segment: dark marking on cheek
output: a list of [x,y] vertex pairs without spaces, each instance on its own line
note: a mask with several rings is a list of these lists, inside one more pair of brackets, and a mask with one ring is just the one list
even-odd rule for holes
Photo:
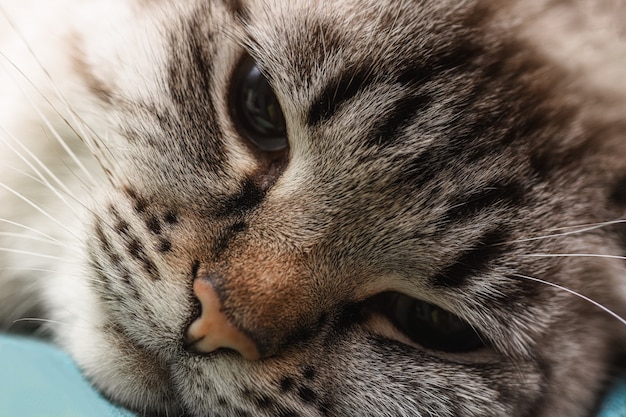
[[146,226],[153,234],[158,235],[161,233],[161,224],[159,220],[155,215],[151,215],[146,221]]
[[138,194],[132,187],[127,186],[122,189],[130,199],[133,200],[133,207],[136,212],[141,214],[145,212],[148,205],[148,203],[146,199]]
[[158,248],[159,252],[163,253],[170,252],[172,248],[171,242],[169,240],[163,239],[162,239],[159,244]]
[[413,189],[419,189],[424,188],[425,184],[433,180],[442,170],[448,162],[445,156],[441,150],[434,148],[429,148],[413,159],[404,163],[394,184],[400,186],[407,186]]
[[140,258],[145,254],[143,246],[141,243],[138,239],[133,239],[128,243],[127,247],[129,254],[133,257],[137,259],[142,259]]
[[178,215],[175,211],[171,211],[171,210],[165,213],[163,220],[168,224],[173,225],[178,223]]
[[218,259],[228,248],[232,240],[240,233],[247,229],[247,225],[244,221],[239,221],[228,227],[223,230],[220,236],[217,240],[214,247],[213,252],[213,256]]
[[478,275],[487,271],[492,261],[496,259],[505,249],[503,244],[507,239],[508,233],[502,229],[495,229],[485,233],[473,247],[467,250],[460,255],[455,262],[436,275],[432,280],[432,284],[436,287],[457,288],[465,284],[468,278],[472,276]]
[[257,394],[253,399],[253,402],[258,408],[263,409],[270,409],[275,407],[276,403],[274,399],[266,395],[261,395]]
[[199,269],[200,267],[200,261],[196,260],[195,260],[192,266],[191,273],[192,278],[195,279],[197,278]]
[[525,140],[531,137],[538,137],[543,135],[547,125],[549,125],[549,121],[545,110],[536,107],[534,108],[530,108],[534,103],[528,103],[522,110],[518,110],[519,114],[522,112],[527,115],[523,120],[517,122],[517,124],[511,123],[511,126],[501,138],[501,143],[506,146],[515,142],[520,139]]
[[380,146],[391,145],[397,142],[397,139],[403,129],[407,127],[418,115],[422,111],[423,111],[433,102],[432,98],[426,95],[410,95],[397,101],[392,109],[388,113],[386,117],[382,117],[369,135],[368,143],[371,145],[376,145]]
[[215,240],[212,252],[213,256],[217,258],[223,254],[227,250],[231,243],[236,237],[240,233],[247,229],[247,224],[241,220],[223,228],[220,232],[219,236]]
[[550,173],[554,168],[550,162],[551,157],[549,152],[542,148],[538,148],[531,153],[529,157],[530,166],[533,171],[538,178],[543,179],[548,177]]
[[616,182],[609,196],[610,201],[615,204],[621,207],[626,207],[626,174]]
[[477,58],[486,55],[482,46],[474,40],[466,39],[460,39],[450,48],[444,48],[437,54],[435,54],[429,66],[432,74],[438,74],[445,71],[456,70],[466,71],[473,63]]
[[147,207],[147,202],[145,199],[141,198],[134,202],[134,206],[133,207],[136,212],[141,214],[145,212]]
[[158,280],[160,279],[160,275],[158,270],[156,266],[151,260],[147,259],[146,258],[143,262],[144,268],[145,270],[153,280]]
[[328,323],[329,314],[325,312],[321,312],[319,315],[317,322],[317,327],[320,328],[321,328]]
[[308,380],[313,380],[315,376],[315,368],[311,366],[306,366],[303,370],[303,376]]
[[464,221],[486,210],[491,210],[495,205],[510,206],[514,207],[524,203],[526,193],[525,188],[522,183],[516,180],[498,180],[488,185],[482,189],[468,193],[460,197],[452,199],[452,207],[444,214],[444,219],[450,222],[455,222]]
[[98,218],[99,219],[96,219],[95,227],[96,235],[98,239],[100,246],[103,251],[107,253],[111,251],[112,248],[110,243],[102,228],[102,220]]
[[122,282],[127,285],[133,285],[130,273],[126,272],[128,273],[123,274],[122,278]]
[[313,403],[317,401],[318,395],[311,388],[304,386],[300,386],[302,387],[299,387],[297,392],[300,399],[306,403]]
[[216,214],[219,217],[225,217],[244,214],[258,207],[263,201],[265,197],[265,192],[250,179],[246,179],[243,183],[239,192],[224,201]]
[[530,276],[534,274],[521,271],[518,273],[512,273],[503,276],[505,284],[501,284],[504,288],[497,293],[491,294],[489,300],[491,308],[504,310],[512,316],[521,315],[526,314],[529,303],[533,305],[544,305],[546,302],[546,294],[543,290],[543,285],[539,283],[533,282],[520,278],[519,275]]
[[430,67],[426,66],[418,66],[408,65],[404,68],[400,70],[402,71],[396,76],[397,82],[408,88],[414,88],[422,86],[423,84],[432,79],[436,75]]
[[121,217],[116,208],[112,204],[108,208],[109,213],[112,215],[115,221],[113,225],[113,228],[118,235],[122,236],[126,236],[126,237],[130,235],[130,226],[128,222]]
[[277,411],[277,417],[299,417],[302,415],[301,414],[293,410],[286,410],[282,408],[279,408]]
[[122,189],[122,191],[132,199],[134,200],[138,198],[137,192],[130,186],[124,186]]
[[294,380],[290,377],[283,377],[280,381],[280,391],[285,393],[288,392],[292,391],[294,387]]
[[90,254],[89,259],[89,265],[91,270],[96,274],[97,280],[90,280],[93,286],[100,290],[103,287],[108,289],[109,282],[109,278],[104,272],[103,266],[96,260],[93,254]]
[[111,251],[109,252],[107,252],[107,254],[112,265],[116,266],[120,266],[122,261],[121,258],[121,257],[118,253]]
[[397,82],[410,89],[418,88],[430,81],[435,81],[442,76],[442,74],[451,72],[458,73],[462,73],[469,70],[474,64],[473,63],[477,58],[483,55],[482,47],[474,41],[465,39],[454,42],[450,48],[444,48],[439,51],[433,51],[426,62],[416,65],[414,61],[410,59],[399,65],[400,71],[396,78]]
[[[582,140],[578,143],[569,145],[562,148],[554,147],[541,147],[533,150],[533,152],[530,156],[530,165],[539,179],[544,180],[553,175],[557,175],[564,170],[571,169],[575,169],[586,161],[588,155],[595,154],[592,141]],[[563,120],[563,125],[567,122]]]
[[117,271],[116,275],[121,277],[122,284],[124,284],[126,290],[124,293],[124,299],[129,297],[136,301],[141,301],[142,299],[141,295],[130,272],[124,267],[120,266]]
[[154,262],[150,259],[146,253],[142,243],[136,238],[133,238],[128,242],[127,247],[128,253],[134,258],[141,263],[145,272],[154,280],[160,280],[160,274]]
[[124,220],[120,218],[118,218],[114,226],[116,231],[119,235],[126,236],[130,235],[129,234],[129,223]]
[[325,401],[318,403],[318,409],[322,415],[326,416],[327,415],[331,415],[331,412],[333,407],[331,403],[326,401]]

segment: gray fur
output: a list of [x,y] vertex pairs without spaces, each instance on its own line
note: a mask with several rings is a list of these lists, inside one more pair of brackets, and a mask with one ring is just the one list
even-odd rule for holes
[[[18,221],[61,240],[62,250],[36,245],[42,254],[61,254],[68,262],[24,254],[28,241],[1,236],[0,271],[0,324],[44,310],[56,341],[72,355],[95,386],[112,399],[145,415],[236,416],[494,416],[585,417],[592,413],[624,352],[625,325],[599,308],[568,291],[533,280],[541,279],[584,295],[623,317],[626,313],[625,229],[620,221],[626,212],[626,49],[618,2],[395,1],[258,1],[120,2],[110,15],[76,9],[56,42],[60,61],[21,62],[30,53],[16,33],[22,34],[37,56],[47,42],[20,25],[19,8],[2,6],[15,28],[0,45],[13,78],[0,78],[1,86],[35,83],[37,90],[0,97],[11,111],[0,116],[5,144],[17,138],[42,157],[63,156],[64,165],[45,160],[75,195],[67,200],[79,215],[71,214],[48,187],[8,168],[23,162],[4,144],[1,182],[43,206],[72,231],[63,230],[4,186],[0,219]],[[245,52],[254,58],[270,82],[286,116],[290,149],[277,160],[251,147],[232,123],[228,101],[231,75]],[[487,341],[485,348],[465,353],[445,353],[415,344],[376,312],[377,294],[396,291],[447,309],[473,325]],[[199,311],[191,286],[197,275],[212,280],[226,317],[258,344],[262,359],[250,362],[231,351],[200,355],[185,350],[184,331]],[[29,102],[40,107],[97,178],[90,182],[64,152],[31,127],[42,123]],[[13,270],[26,266],[54,271]],[[55,88],[41,70],[49,69]]]

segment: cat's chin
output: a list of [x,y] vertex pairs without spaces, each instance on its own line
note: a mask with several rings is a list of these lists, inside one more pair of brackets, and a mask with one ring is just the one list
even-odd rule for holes
[[134,343],[122,333],[110,328],[107,332],[94,332],[90,335],[87,343],[82,343],[75,338],[71,341],[70,351],[92,383],[106,396],[113,401],[139,412],[149,415],[180,415],[180,410],[171,392],[167,365],[141,347]]

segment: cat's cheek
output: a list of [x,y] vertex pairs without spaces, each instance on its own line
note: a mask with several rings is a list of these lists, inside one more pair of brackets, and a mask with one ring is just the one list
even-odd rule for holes
[[[84,221],[81,235],[86,237],[86,245],[81,250],[84,255],[75,257],[74,262],[66,263],[62,271],[53,276],[49,284],[43,287],[48,310],[51,314],[50,326],[56,340],[73,358],[90,382],[107,397],[114,401],[132,409],[146,409],[152,413],[170,413],[179,414],[178,406],[170,391],[167,356],[180,347],[178,343],[182,326],[171,317],[178,317],[185,321],[187,312],[179,310],[190,307],[185,303],[173,303],[181,308],[175,311],[161,294],[167,294],[177,300],[176,293],[185,293],[183,286],[175,282],[161,282],[157,288],[141,276],[135,276],[145,287],[141,290],[148,296],[145,307],[137,303],[129,303],[123,311],[130,316],[137,313],[132,308],[145,310],[147,315],[155,319],[148,323],[159,323],[158,328],[149,327],[147,320],[130,319],[122,320],[112,314],[111,300],[103,298],[102,287],[105,277],[113,282],[119,279],[114,270],[104,268],[97,270],[94,266],[94,260],[104,265],[107,254],[96,249],[93,240],[95,235],[89,221]],[[97,212],[97,205],[93,205],[92,212]]]
[[150,412],[170,412],[177,411],[177,406],[170,393],[166,365],[137,344],[133,343],[120,329],[111,324],[102,308],[103,304],[91,289],[86,278],[78,279],[73,273],[57,277],[55,284],[48,287],[48,299],[56,312],[55,323],[55,338],[70,354],[90,381],[106,396],[118,403],[131,408],[153,407]]

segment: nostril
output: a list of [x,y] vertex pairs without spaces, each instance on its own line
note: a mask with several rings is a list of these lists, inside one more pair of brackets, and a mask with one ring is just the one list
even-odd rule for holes
[[193,285],[193,291],[200,303],[200,312],[197,318],[190,324],[185,333],[186,349],[196,353],[209,353],[221,349],[230,349],[236,351],[248,360],[258,360],[260,356],[257,346],[250,338],[230,322],[222,310],[221,302],[215,290],[208,280],[200,278],[196,278]]

